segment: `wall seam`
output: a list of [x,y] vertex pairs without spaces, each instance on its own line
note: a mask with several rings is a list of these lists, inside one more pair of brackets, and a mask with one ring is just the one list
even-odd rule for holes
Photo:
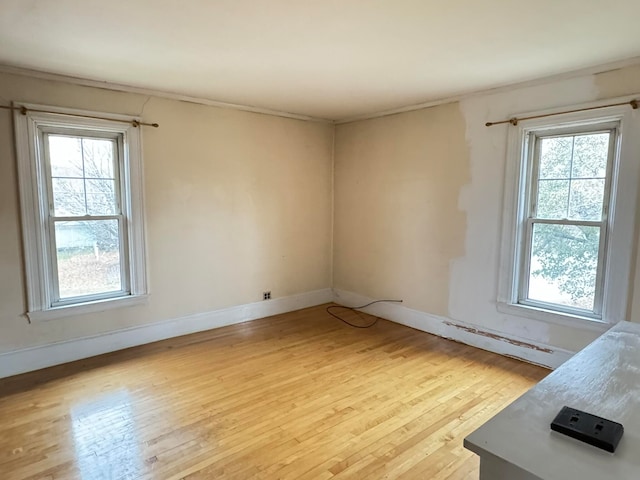
[[330,244],[330,288],[333,290],[335,282],[334,273],[335,238],[335,156],[336,130],[337,126],[333,123],[332,128],[332,137],[331,160],[331,224],[330,233],[331,237]]

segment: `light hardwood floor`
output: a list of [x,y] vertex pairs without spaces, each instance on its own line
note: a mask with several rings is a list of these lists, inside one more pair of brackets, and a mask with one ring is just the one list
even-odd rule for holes
[[477,479],[478,459],[463,448],[461,439],[544,377],[549,371],[381,320],[371,329],[353,329],[328,315],[322,306],[139,347],[0,381],[0,478],[7,479],[248,479]]

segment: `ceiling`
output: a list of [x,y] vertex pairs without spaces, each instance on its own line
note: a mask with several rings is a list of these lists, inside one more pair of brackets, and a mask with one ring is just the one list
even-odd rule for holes
[[278,0],[58,0],[0,0],[0,63],[7,65],[162,91],[327,119],[340,120],[576,70],[640,55],[640,1],[634,0]]

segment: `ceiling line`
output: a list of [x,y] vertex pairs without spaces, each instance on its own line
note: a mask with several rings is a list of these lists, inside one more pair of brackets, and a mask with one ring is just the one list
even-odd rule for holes
[[0,63],[0,73],[5,73],[68,83],[83,86],[99,88],[107,90],[146,95],[227,109],[231,109],[293,119],[338,125],[393,115],[456,102],[466,99],[484,95],[503,93],[522,88],[538,86],[587,75],[592,75],[632,66],[640,65],[640,55],[630,58],[570,71],[546,77],[466,93],[434,100],[376,112],[339,119],[328,119],[246,105],[231,103],[176,93],[90,79],[24,68]]
[[480,96],[503,93],[523,88],[539,86],[559,81],[566,80],[583,76],[599,74],[637,65],[640,65],[640,56],[636,56],[630,58],[570,71],[550,76],[514,83],[492,88],[474,91],[462,94],[405,106],[382,111],[335,120],[333,123],[337,125],[378,118],[432,107],[447,104],[458,102],[462,100]]
[[252,106],[225,102],[199,97],[170,92],[103,81],[24,68],[0,63],[0,73],[4,73],[73,84],[75,85],[99,88],[107,90],[151,96],[209,106],[227,109],[231,109],[299,120],[333,124],[333,120]]

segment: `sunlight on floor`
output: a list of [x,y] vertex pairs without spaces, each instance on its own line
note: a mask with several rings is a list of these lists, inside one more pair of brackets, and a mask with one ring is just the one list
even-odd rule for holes
[[139,477],[141,467],[140,454],[135,432],[136,432],[129,392],[124,390],[105,395],[87,403],[80,404],[72,409],[71,416],[77,461],[82,479],[131,479]]

